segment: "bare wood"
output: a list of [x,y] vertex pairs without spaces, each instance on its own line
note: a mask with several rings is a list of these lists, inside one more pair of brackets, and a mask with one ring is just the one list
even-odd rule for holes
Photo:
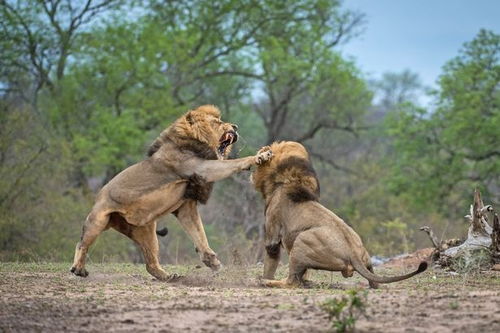
[[482,224],[481,221],[482,215],[481,210],[483,209],[484,205],[481,198],[480,191],[477,189],[475,189],[474,196],[474,201],[473,205],[472,218],[471,224],[473,233],[484,233],[484,229]]
[[[450,267],[459,257],[468,261],[473,260],[475,250],[485,249],[489,249],[491,259],[494,264],[500,264],[500,224],[498,216],[491,205],[484,205],[479,190],[475,188],[474,195],[474,200],[472,205],[470,205],[470,214],[465,216],[470,223],[467,238],[463,241],[456,239],[451,239],[439,242],[432,231],[428,226],[421,227],[420,229],[428,234],[431,241],[436,249],[432,256],[434,261],[438,262],[438,266],[445,267]],[[488,213],[493,213],[493,228],[488,222]]]
[[488,219],[486,213],[494,209],[489,205],[485,206],[481,198],[481,195],[478,189],[475,189],[474,194],[474,200],[470,210],[470,214],[465,217],[469,219],[470,223],[466,240],[461,244],[457,246],[452,246],[446,249],[444,245],[440,252],[440,262],[441,266],[447,266],[450,264],[450,260],[455,258],[464,257],[468,258],[473,250],[489,248],[492,244],[492,229],[487,221]]
[[495,212],[493,220],[493,228],[491,236],[492,242],[491,247],[492,257],[494,262],[496,263],[500,263],[500,224],[498,215]]
[[427,226],[424,226],[420,228],[420,230],[426,232],[428,235],[435,249],[440,250],[441,250],[441,242],[438,242],[437,238],[436,237],[431,228]]

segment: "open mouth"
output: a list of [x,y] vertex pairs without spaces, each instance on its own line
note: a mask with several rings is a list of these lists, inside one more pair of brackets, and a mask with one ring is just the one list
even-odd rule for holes
[[221,156],[224,156],[226,151],[227,147],[234,143],[238,140],[238,136],[237,132],[233,131],[228,131],[222,135],[219,141],[219,146],[218,151]]

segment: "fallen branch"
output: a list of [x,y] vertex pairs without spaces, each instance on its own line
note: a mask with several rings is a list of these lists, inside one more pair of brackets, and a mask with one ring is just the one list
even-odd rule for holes
[[420,228],[420,230],[426,232],[428,235],[435,249],[439,251],[441,248],[441,242],[438,242],[438,241],[433,232],[431,228],[427,226],[424,226]]

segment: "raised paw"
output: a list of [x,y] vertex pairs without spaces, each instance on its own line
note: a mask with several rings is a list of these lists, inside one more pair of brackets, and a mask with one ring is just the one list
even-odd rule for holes
[[260,151],[266,147],[260,149],[256,156],[256,164],[259,165],[260,165],[272,159],[273,155],[272,151],[270,150]]
[[202,261],[206,266],[210,268],[214,271],[218,271],[221,267],[222,266],[215,253],[211,252],[205,252],[200,256]]
[[89,273],[88,272],[85,268],[78,268],[74,266],[71,268],[71,272],[77,276],[86,277],[87,277]]
[[268,151],[272,150],[271,149],[271,146],[267,145],[269,146],[264,146],[259,149],[257,153],[262,153]]

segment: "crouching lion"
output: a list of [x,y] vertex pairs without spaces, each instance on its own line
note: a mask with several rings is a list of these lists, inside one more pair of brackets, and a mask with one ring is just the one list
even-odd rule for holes
[[186,113],[161,133],[151,146],[146,159],[125,169],[104,186],[98,194],[94,205],[84,224],[80,241],[77,245],[71,271],[76,275],[84,277],[88,275],[85,265],[87,251],[100,233],[111,227],[135,241],[142,251],[145,259],[147,271],[157,279],[168,280],[172,278],[161,268],[158,257],[159,247],[156,232],[157,219],[163,215],[173,213],[194,243],[203,263],[216,271],[221,265],[215,253],[209,246],[197,207],[198,202],[205,203],[208,199],[214,182],[268,160],[273,156],[269,150],[261,152],[254,156],[231,160],[225,160],[229,153],[230,147],[238,138],[237,125],[221,122],[219,110],[213,106],[206,105]]
[[[379,283],[388,283],[406,279],[426,270],[428,264],[422,261],[416,271],[402,276],[382,277],[374,274],[369,255],[357,233],[340,218],[318,202],[320,186],[306,150],[301,144],[294,142],[279,142],[263,148],[258,152],[273,151],[273,159],[260,165],[252,174],[252,180],[255,187],[263,196],[266,205],[265,236],[265,252],[263,284],[272,287],[289,287],[302,285],[305,272],[309,269],[317,269],[331,271],[341,271],[344,277],[351,277],[354,270],[367,279],[372,288],[377,288]],[[281,245],[285,248],[289,255],[289,276],[283,280],[273,280],[279,262]]]

